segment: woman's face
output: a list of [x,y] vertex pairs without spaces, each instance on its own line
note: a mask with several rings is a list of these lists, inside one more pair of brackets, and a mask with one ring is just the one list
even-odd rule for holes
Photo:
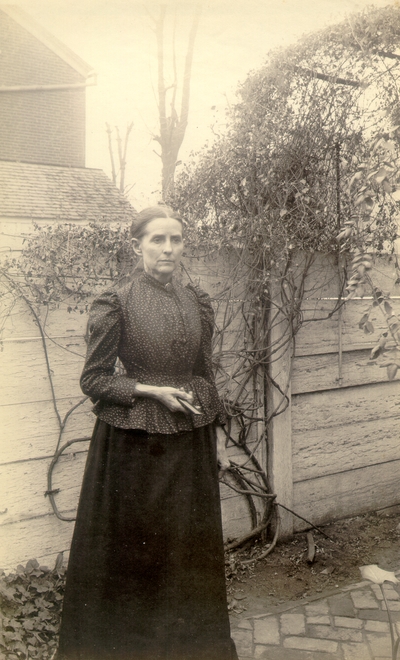
[[142,257],[145,272],[152,276],[160,282],[165,283],[171,280],[173,272],[179,264],[183,249],[182,226],[177,219],[160,217],[152,220],[146,226],[145,232],[141,238],[137,239],[133,238],[133,246],[135,253]]

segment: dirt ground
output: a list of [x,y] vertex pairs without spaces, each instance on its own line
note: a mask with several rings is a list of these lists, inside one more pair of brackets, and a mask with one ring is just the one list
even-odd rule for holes
[[257,556],[267,547],[259,543],[231,554],[226,564],[229,606],[231,612],[247,616],[259,614],[288,601],[294,601],[304,598],[322,596],[349,584],[361,581],[360,566],[377,563],[382,569],[393,570],[400,570],[400,506],[343,520],[321,527],[329,539],[313,529],[312,538],[315,544],[315,556],[313,562],[309,562],[309,545],[306,532],[298,533],[290,540],[278,544],[270,555],[258,561]]

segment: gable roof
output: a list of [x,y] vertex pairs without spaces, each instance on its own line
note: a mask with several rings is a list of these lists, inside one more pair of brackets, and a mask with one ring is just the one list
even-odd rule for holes
[[19,7],[15,5],[4,5],[0,4],[0,10],[5,13],[22,27],[29,32],[58,56],[85,78],[94,74],[93,68],[85,62],[71,50],[38,23],[30,16]]
[[7,161],[0,161],[0,218],[26,219],[65,222],[87,222],[91,221],[114,222],[131,222],[137,214],[129,202],[120,192],[102,170],[96,169],[53,166]]

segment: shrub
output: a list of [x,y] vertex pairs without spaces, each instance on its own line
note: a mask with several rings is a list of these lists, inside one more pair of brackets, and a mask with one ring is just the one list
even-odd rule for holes
[[50,659],[54,654],[56,647],[62,607],[66,570],[62,565],[62,553],[59,554],[54,570],[41,565],[34,559],[28,561],[25,567],[19,565],[15,572],[6,575],[4,571],[0,571],[0,606],[1,610],[0,627],[0,660],[33,660],[37,659],[44,660]]

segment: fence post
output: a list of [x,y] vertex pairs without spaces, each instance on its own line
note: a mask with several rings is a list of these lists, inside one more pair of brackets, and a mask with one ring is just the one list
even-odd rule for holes
[[[291,407],[291,376],[292,342],[290,328],[287,321],[279,311],[280,299],[279,294],[276,290],[275,301],[270,313],[270,344],[272,351],[271,361],[269,367],[269,385],[267,389],[267,414],[268,418],[275,410],[279,413],[273,416],[269,423],[267,431],[267,468],[270,483],[277,502],[293,510],[292,436]],[[293,535],[294,523],[292,514],[279,507],[280,524],[280,537],[287,537]],[[273,385],[274,381],[281,391]]]

